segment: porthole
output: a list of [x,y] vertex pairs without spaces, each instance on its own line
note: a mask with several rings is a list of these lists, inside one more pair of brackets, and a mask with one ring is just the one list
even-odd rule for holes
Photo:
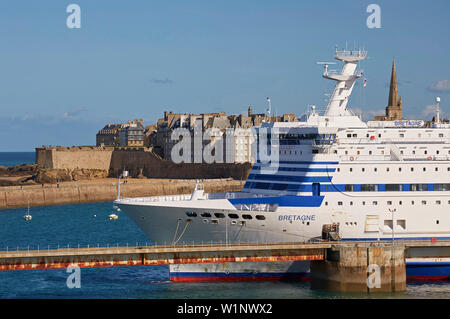
[[231,213],[227,215],[229,216],[227,217],[234,219],[240,218],[239,217],[237,214]]
[[242,215],[242,218],[247,220],[251,220],[252,218],[252,216],[247,214],[243,214],[245,215]]
[[257,215],[255,216],[257,220],[265,220],[266,219],[265,216],[261,215]]
[[199,214],[203,217],[211,217],[211,214],[207,212],[203,212]]
[[218,218],[223,218],[226,216],[222,213],[214,213],[214,216]]

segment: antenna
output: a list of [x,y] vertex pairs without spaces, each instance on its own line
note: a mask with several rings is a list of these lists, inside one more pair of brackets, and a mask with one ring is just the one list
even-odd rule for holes
[[266,99],[268,103],[268,105],[267,114],[269,118],[269,122],[270,122],[271,110],[271,102],[270,97],[267,97]]
[[437,111],[436,118],[436,122],[439,123],[440,123],[440,106],[439,108],[440,101],[440,97],[436,97],[436,104],[437,102],[436,109],[436,113]]
[[334,62],[316,62],[316,64],[321,65],[325,66],[324,67],[324,75],[327,75],[328,73],[328,65],[333,64],[337,64]]

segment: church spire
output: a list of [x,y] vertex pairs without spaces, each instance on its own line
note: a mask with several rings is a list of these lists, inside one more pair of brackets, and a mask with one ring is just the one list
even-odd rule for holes
[[388,102],[388,106],[398,106],[399,104],[398,88],[395,63],[395,58],[394,56],[392,67],[391,79],[390,86],[389,97]]

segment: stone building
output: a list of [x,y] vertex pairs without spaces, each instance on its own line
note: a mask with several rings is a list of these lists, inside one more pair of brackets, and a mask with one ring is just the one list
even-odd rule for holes
[[254,114],[250,105],[246,116],[245,114],[227,116],[225,112],[213,113],[195,114],[164,112],[164,118],[158,120],[155,135],[153,140],[155,141],[154,150],[162,157],[167,160],[174,160],[171,155],[173,147],[179,143],[182,138],[172,140],[172,133],[177,129],[186,129],[191,138],[191,144],[189,156],[191,162],[198,163],[206,160],[205,156],[205,147],[207,152],[211,151],[210,155],[215,156],[215,162],[226,162],[243,163],[252,161],[252,145],[255,140],[250,128],[258,127],[264,122],[286,122],[297,121],[295,114],[285,114],[282,116],[275,116],[269,117],[265,114]]
[[143,121],[141,118],[140,120],[128,121],[128,123],[124,123],[121,128],[119,132],[120,146],[130,146],[134,147],[139,146],[144,146],[144,130]]
[[119,132],[121,128],[121,124],[106,124],[96,135],[96,146],[102,146],[100,145],[109,146],[114,146],[118,144]]
[[392,66],[392,71],[391,75],[390,88],[389,92],[388,105],[386,108],[386,116],[376,116],[374,121],[391,121],[402,120],[402,101],[400,96],[399,98],[397,80],[395,62],[395,57]]

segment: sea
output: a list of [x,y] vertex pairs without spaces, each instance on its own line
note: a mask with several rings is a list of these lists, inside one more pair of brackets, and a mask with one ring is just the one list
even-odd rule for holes
[[35,162],[35,152],[0,152],[0,166],[14,166],[24,164],[34,164]]
[[[217,300],[222,299],[238,299],[242,300],[257,299],[391,299],[446,299],[450,297],[450,282],[408,282],[406,292],[376,294],[362,293],[339,293],[311,290],[308,282],[230,282],[186,283],[170,282],[169,277],[168,266],[119,266],[121,267],[80,268],[80,287],[70,287],[66,284],[71,273],[64,269],[8,271],[0,271],[0,299],[168,299],[188,300],[197,299]],[[30,207],[31,221],[23,220],[28,208],[8,209],[0,210],[0,251],[48,249],[72,247],[119,246],[151,245],[153,244],[139,228],[122,212],[114,211],[112,202],[75,204],[41,207]],[[15,153],[16,157],[0,152],[0,165],[7,163],[27,163],[31,158],[29,154]],[[119,218],[111,221],[108,216],[114,212]]]

